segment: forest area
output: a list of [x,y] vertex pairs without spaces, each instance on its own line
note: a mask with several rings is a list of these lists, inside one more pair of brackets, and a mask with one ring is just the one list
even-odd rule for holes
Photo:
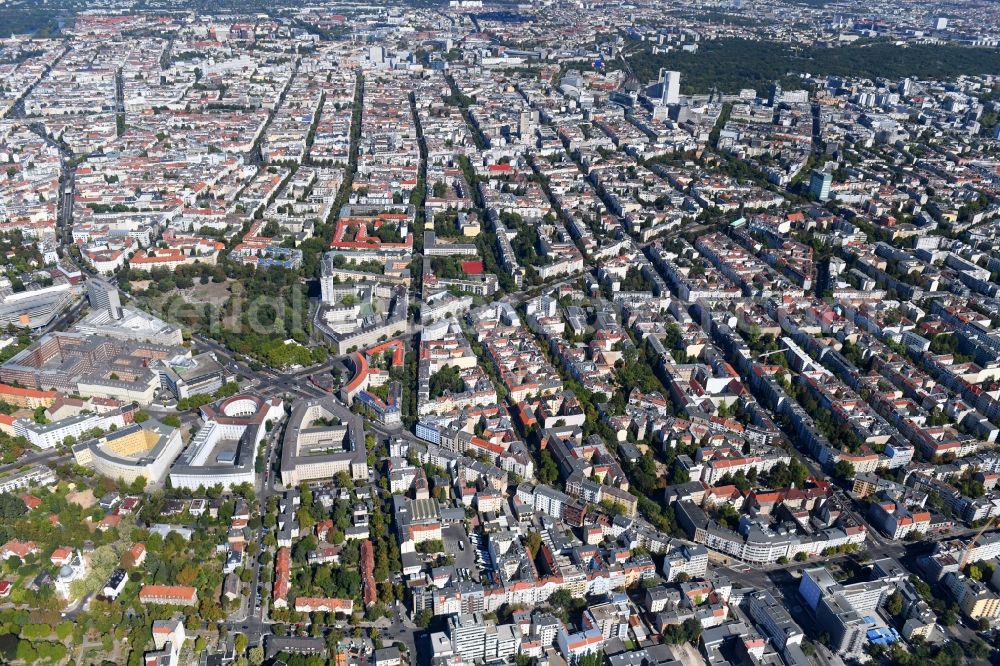
[[964,47],[952,45],[912,45],[900,46],[883,41],[836,47],[794,45],[778,42],[737,39],[702,42],[696,52],[675,52],[654,54],[646,47],[630,56],[629,62],[640,82],[649,82],[658,79],[660,68],[681,71],[681,93],[686,94],[703,94],[711,92],[714,87],[723,93],[736,93],[745,88],[753,88],[760,94],[767,94],[773,81],[780,81],[785,89],[802,88],[800,74],[837,76],[882,77],[892,79],[907,77],[948,79],[963,74],[970,75],[1000,72],[1000,52],[994,49]]

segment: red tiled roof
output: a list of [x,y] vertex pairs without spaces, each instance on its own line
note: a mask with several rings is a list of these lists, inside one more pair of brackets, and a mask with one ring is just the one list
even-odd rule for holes
[[352,599],[297,597],[295,604],[296,610],[300,612],[308,612],[325,609],[330,612],[347,614],[352,612],[354,603]]
[[47,391],[16,387],[5,384],[0,384],[0,395],[5,394],[29,398],[52,399],[59,395],[57,391]]
[[175,599],[179,601],[191,601],[196,597],[197,591],[196,587],[184,586],[158,585],[144,585],[140,591],[139,597],[142,602],[151,599]]
[[3,553],[5,558],[14,555],[23,560],[30,553],[39,551],[36,545],[33,541],[24,542],[14,539],[9,541],[0,548],[0,553]]
[[53,564],[59,565],[68,562],[72,556],[72,549],[65,547],[61,547],[54,550],[50,558]]

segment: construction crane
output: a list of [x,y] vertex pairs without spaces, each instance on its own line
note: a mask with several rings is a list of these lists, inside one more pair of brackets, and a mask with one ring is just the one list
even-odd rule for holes
[[990,518],[977,532],[973,538],[968,543],[964,551],[961,559],[959,563],[959,571],[963,571],[965,568],[971,555],[975,542],[984,534],[986,530],[992,527],[996,521],[996,518]]

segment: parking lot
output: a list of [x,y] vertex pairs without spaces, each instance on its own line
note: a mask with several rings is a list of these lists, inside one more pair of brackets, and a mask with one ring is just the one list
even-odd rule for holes
[[465,530],[461,524],[453,524],[442,529],[442,538],[446,554],[454,557],[456,569],[468,569],[470,579],[478,581],[480,568],[476,560],[476,550]]
[[491,577],[492,571],[492,566],[491,559],[489,554],[486,540],[475,533],[470,536],[470,540],[473,550],[472,558],[474,558],[478,571],[487,578]]

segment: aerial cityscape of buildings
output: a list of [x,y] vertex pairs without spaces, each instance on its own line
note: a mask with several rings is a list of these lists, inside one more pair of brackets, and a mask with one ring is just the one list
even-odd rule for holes
[[388,3],[11,0],[0,4],[0,622],[0,664],[294,666],[812,666],[998,663],[1000,649],[1000,11],[988,0],[919,3],[785,0],[497,2],[454,0]]

